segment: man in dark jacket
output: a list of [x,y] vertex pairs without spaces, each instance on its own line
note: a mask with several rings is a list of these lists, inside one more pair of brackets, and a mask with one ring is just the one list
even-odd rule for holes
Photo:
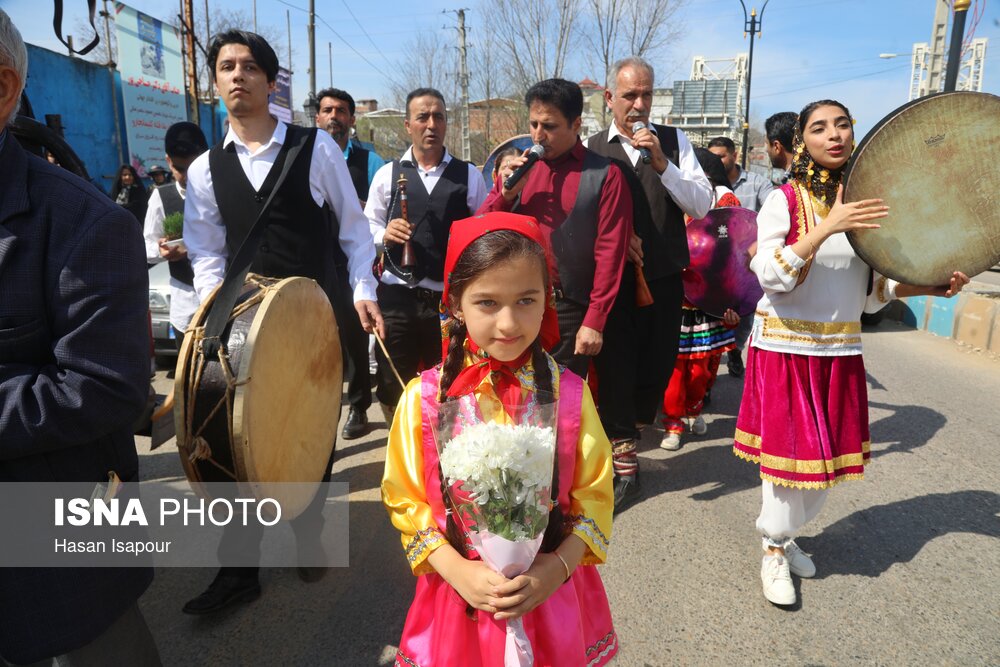
[[[28,57],[23,41],[7,15],[0,10],[0,482],[101,482],[112,469],[124,482],[138,479],[138,462],[130,427],[145,405],[149,379],[148,290],[142,241],[131,215],[81,179],[24,151],[5,127],[13,119],[26,78]],[[0,568],[0,662],[26,664],[59,656],[69,664],[160,664],[156,648],[136,602],[153,578],[152,568]]]

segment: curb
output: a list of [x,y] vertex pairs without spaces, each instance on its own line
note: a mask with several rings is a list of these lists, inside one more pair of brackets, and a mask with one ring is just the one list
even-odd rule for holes
[[941,297],[909,297],[897,300],[886,308],[886,316],[911,327],[927,331],[938,336],[953,339],[959,344],[1000,356],[1000,293],[987,290],[980,292],[964,292],[956,298],[948,299]]

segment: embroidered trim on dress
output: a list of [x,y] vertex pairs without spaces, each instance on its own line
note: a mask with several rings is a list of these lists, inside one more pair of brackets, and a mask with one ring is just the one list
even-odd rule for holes
[[[796,237],[792,242],[802,238],[815,226],[815,213],[812,206],[811,195],[802,184],[793,181],[792,188],[796,198],[796,217],[797,233]],[[797,285],[801,284],[805,280],[814,260],[814,254],[807,259],[805,264],[800,270]],[[806,202],[809,202],[809,214],[807,217],[806,208]],[[789,245],[788,239],[786,236],[786,245]]]
[[401,649],[397,649],[395,665],[403,665],[406,667],[420,667],[419,664],[404,654]]
[[574,531],[578,529],[590,538],[593,543],[606,552],[609,546],[609,541],[593,519],[582,515],[572,515],[566,518]]
[[799,269],[793,267],[786,261],[782,255],[782,247],[776,247],[774,255],[777,262],[782,270],[788,275],[795,278],[799,273]]
[[863,339],[859,336],[830,338],[826,339],[818,339],[802,334],[783,334],[768,332],[766,323],[761,338],[763,339],[778,340],[790,342],[803,343],[820,346],[841,345],[847,346],[860,345]]
[[617,650],[618,646],[616,633],[612,630],[611,632],[586,649],[586,655],[589,657],[595,653],[598,654],[587,662],[588,667],[592,667],[600,662],[612,652]]
[[765,329],[770,329],[793,332],[802,332],[819,335],[834,335],[861,334],[861,321],[837,322],[819,322],[790,318],[785,318],[762,311],[756,311],[757,315],[763,319]]
[[406,546],[405,551],[408,562],[413,563],[420,559],[426,550],[440,543],[447,541],[438,529],[433,527],[418,531]]

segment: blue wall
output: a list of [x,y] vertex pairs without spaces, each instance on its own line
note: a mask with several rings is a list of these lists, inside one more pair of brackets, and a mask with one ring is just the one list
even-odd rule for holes
[[[84,162],[93,181],[109,192],[118,168],[125,160],[124,116],[119,75],[102,66],[28,44],[29,67],[26,91],[37,120],[44,123],[45,114],[61,114],[66,140]],[[201,126],[211,146],[213,141],[211,108],[205,104],[200,104]],[[112,101],[112,79],[115,87],[114,98],[117,102],[121,132],[117,142]],[[221,129],[225,111],[223,106],[221,113],[215,113],[215,138],[221,139]]]

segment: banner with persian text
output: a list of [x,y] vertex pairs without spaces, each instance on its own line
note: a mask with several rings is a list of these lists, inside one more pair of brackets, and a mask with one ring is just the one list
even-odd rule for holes
[[283,67],[279,67],[276,79],[276,87],[274,93],[271,94],[269,102],[269,110],[271,114],[278,119],[287,123],[292,123],[293,119],[291,99],[291,72]]
[[143,178],[149,165],[164,162],[164,133],[174,123],[187,120],[187,113],[179,29],[116,1],[115,9],[118,49],[118,68],[122,81],[125,127],[130,163]]

